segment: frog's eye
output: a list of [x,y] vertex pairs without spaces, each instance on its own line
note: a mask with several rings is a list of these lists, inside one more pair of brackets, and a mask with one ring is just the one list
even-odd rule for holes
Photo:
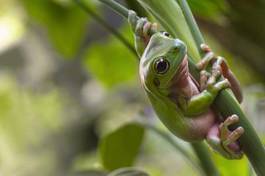
[[162,74],[166,73],[169,68],[170,65],[168,61],[165,59],[161,57],[155,61],[155,65],[154,66],[155,70],[158,74]]
[[167,37],[170,37],[170,34],[167,32],[163,31],[162,34]]

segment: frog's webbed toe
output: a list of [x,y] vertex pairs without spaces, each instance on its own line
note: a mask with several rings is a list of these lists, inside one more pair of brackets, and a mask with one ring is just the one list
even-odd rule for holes
[[239,119],[237,115],[233,115],[228,117],[225,121],[218,126],[214,126],[209,132],[207,136],[207,141],[210,146],[216,151],[226,158],[229,159],[240,159],[243,157],[243,153],[237,141],[244,132],[244,130],[241,126],[232,131],[229,130],[228,127],[233,124],[238,123]]
[[230,154],[232,159],[238,159],[242,158],[243,154],[237,142],[237,141],[244,132],[244,128],[242,127],[241,126],[236,128],[235,130],[231,131],[228,129],[229,126],[238,122],[239,121],[239,117],[236,115],[231,115],[233,116],[229,116],[224,122],[220,124],[219,129],[220,127],[220,135],[221,143],[225,150]]

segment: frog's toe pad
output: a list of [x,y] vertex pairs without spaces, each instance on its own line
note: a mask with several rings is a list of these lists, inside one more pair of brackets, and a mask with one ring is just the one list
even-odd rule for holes
[[242,127],[241,126],[232,131],[229,130],[228,127],[229,126],[238,122],[239,120],[238,116],[237,115],[233,115],[229,117],[220,125],[221,137],[221,143],[224,149],[229,153],[230,159],[238,159],[242,158],[243,154],[237,141],[243,134],[244,132],[244,128]]
[[211,50],[211,48],[206,44],[204,43],[200,45],[200,47],[203,51],[207,53],[212,51]]

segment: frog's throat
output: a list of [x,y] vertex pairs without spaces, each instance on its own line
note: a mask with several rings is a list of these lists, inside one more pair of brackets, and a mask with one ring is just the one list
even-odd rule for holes
[[170,82],[169,89],[169,98],[175,102],[177,102],[178,98],[178,97],[180,94],[180,92],[179,91],[184,88],[188,86],[186,85],[189,84],[188,79],[189,75],[190,76],[189,72],[188,63],[188,58],[187,53],[184,58],[179,65],[179,67],[177,68],[175,73]]

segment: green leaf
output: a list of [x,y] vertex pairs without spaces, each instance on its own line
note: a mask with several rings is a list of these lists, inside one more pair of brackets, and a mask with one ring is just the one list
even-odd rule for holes
[[[116,38],[112,37],[106,41],[105,40],[103,45],[101,42],[95,43],[87,50],[84,61],[84,64],[87,69],[95,78],[103,83],[103,85],[109,88],[119,85],[123,83],[128,83],[136,80],[137,74],[138,63],[133,54],[119,41]],[[126,31],[126,34],[129,35],[130,33]]]
[[248,176],[249,174],[249,167],[248,162],[245,156],[242,160],[228,160],[224,158],[218,154],[214,154],[214,159],[215,161],[217,166],[221,173],[221,175],[230,176],[240,175],[241,176]]
[[149,176],[148,174],[140,170],[133,168],[121,168],[123,169],[119,169],[109,174],[108,176]]
[[21,0],[23,5],[30,18],[31,18],[36,22],[42,26],[47,33],[49,38],[52,42],[54,46],[64,57],[68,58],[72,58],[76,53],[84,37],[85,33],[86,26],[88,21],[87,15],[75,4],[67,1],[66,2],[62,1],[60,4],[58,1],[50,0]]
[[139,124],[132,123],[123,126],[103,138],[100,143],[100,149],[99,147],[100,153],[101,161],[104,168],[111,171],[120,168],[125,167],[132,166],[139,151],[143,138],[145,129]]

